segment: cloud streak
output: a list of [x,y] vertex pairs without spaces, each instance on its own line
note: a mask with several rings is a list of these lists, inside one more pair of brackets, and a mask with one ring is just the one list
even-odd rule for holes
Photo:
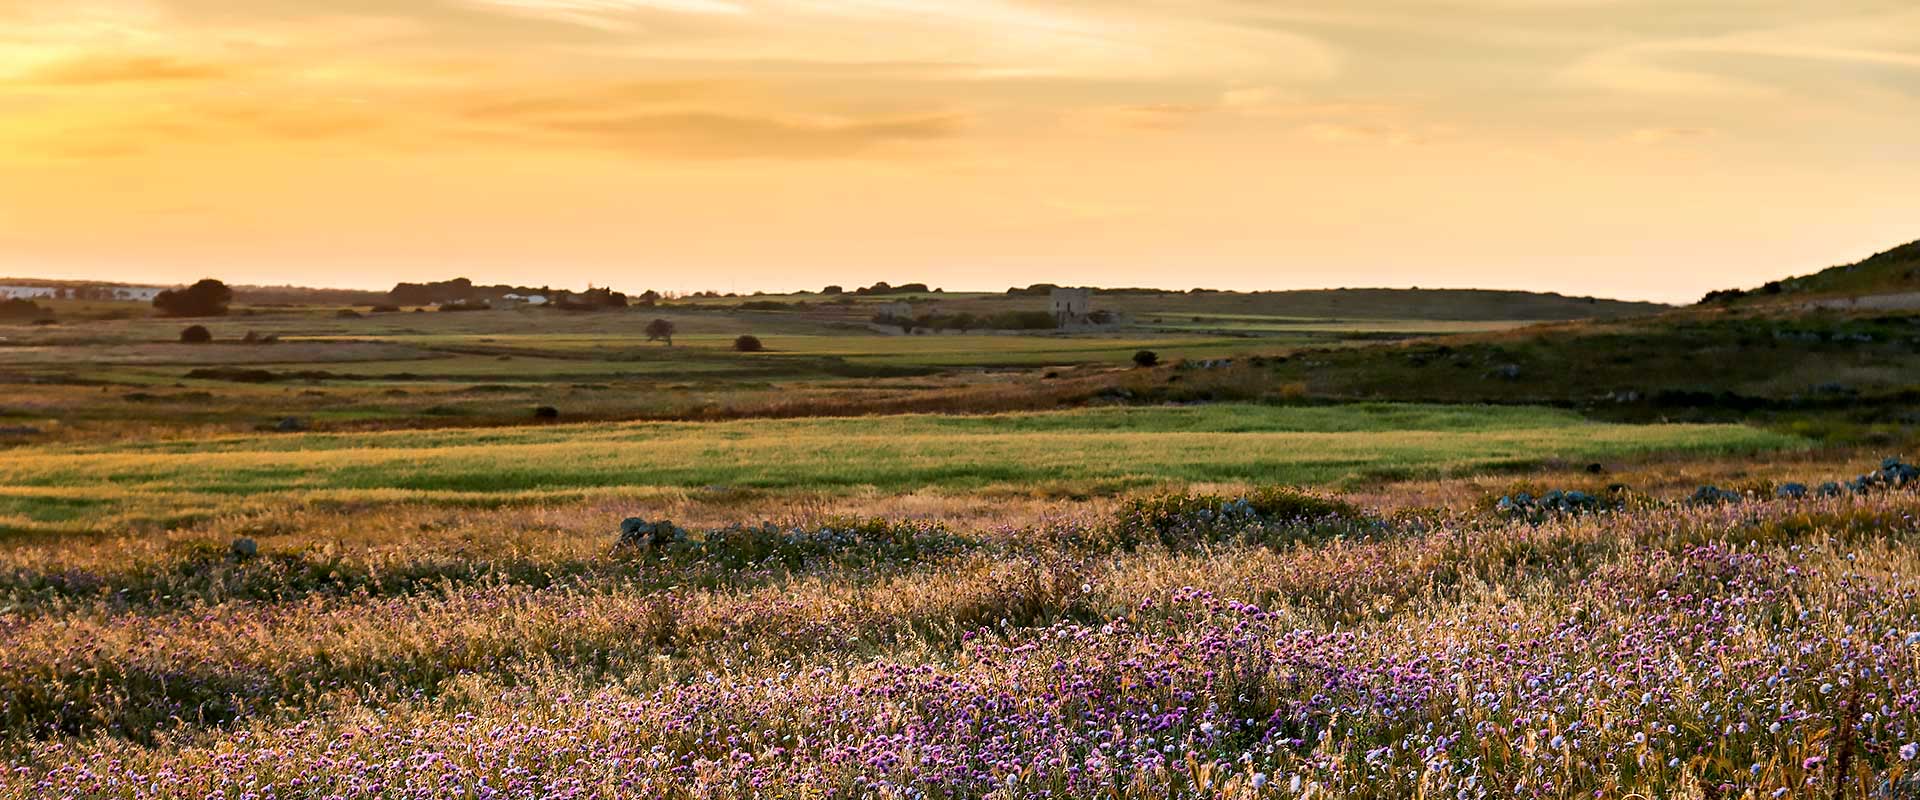
[[16,83],[72,87],[98,86],[116,84],[149,84],[212,81],[232,76],[233,68],[228,65],[184,60],[169,56],[125,56],[106,54],[92,54],[49,63],[29,70],[16,79]]

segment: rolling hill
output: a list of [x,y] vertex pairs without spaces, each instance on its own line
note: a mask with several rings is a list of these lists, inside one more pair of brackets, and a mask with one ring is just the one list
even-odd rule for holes
[[1703,304],[1723,304],[1810,300],[1920,293],[1920,241],[1914,241],[1880,253],[1858,262],[1832,267],[1813,274],[1772,281],[1752,290],[1730,289],[1710,293],[1702,300]]

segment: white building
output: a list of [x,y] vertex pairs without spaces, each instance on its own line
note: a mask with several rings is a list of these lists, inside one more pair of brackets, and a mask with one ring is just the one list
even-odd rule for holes
[[165,289],[160,287],[93,285],[71,285],[67,286],[0,286],[0,299],[82,299],[149,303]]
[[523,295],[516,293],[510,293],[502,296],[493,306],[498,309],[509,309],[527,306],[545,306],[551,301],[546,296],[537,294],[529,295]]
[[158,287],[115,286],[117,287],[108,287],[114,300],[134,302],[149,302],[166,289]]

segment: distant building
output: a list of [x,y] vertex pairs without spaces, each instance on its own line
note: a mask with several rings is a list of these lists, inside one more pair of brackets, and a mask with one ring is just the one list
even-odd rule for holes
[[118,301],[139,302],[150,302],[166,289],[156,287],[115,286],[107,289],[113,299]]
[[150,302],[165,289],[158,287],[87,285],[83,286],[0,286],[0,299],[70,299],[102,301]]
[[1092,313],[1091,303],[1092,297],[1092,290],[1088,288],[1053,288],[1050,292],[1051,311],[1058,325],[1062,327],[1086,321]]

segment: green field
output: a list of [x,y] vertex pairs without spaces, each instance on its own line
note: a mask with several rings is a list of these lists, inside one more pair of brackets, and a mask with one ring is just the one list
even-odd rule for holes
[[170,516],[261,501],[494,503],[574,500],[587,494],[723,487],[778,492],[916,491],[1107,492],[1167,483],[1269,483],[1334,485],[1373,478],[1434,476],[1532,464],[1550,459],[1601,460],[1670,452],[1715,456],[1795,446],[1793,438],[1733,425],[1616,425],[1588,422],[1569,412],[1535,408],[1375,405],[1311,408],[1217,405],[1202,407],[1104,408],[1033,414],[760,420],[714,423],[640,423],[346,434],[270,435],[101,446],[22,448],[0,455],[0,524],[17,529]]

